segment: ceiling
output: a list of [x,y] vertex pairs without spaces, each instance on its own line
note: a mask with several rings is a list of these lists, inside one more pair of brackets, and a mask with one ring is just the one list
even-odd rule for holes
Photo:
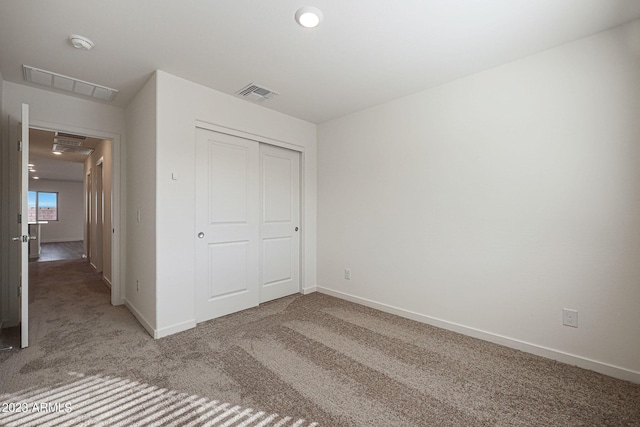
[[[44,180],[53,180],[83,182],[84,177],[84,163],[88,157],[85,155],[70,153],[64,153],[61,155],[54,155],[52,149],[55,132],[31,128],[29,132],[29,163],[34,165],[35,172],[30,173],[31,180],[36,176]],[[81,148],[86,148],[95,149],[102,140],[100,139],[87,137],[82,143]],[[73,138],[63,138],[68,140]]]
[[[574,40],[640,17],[640,0],[289,0],[267,1],[245,0],[83,0],[3,0],[0,6],[0,72],[4,80],[24,84],[21,66],[25,64],[120,90],[112,104],[125,107],[156,68],[232,95],[251,82],[279,92],[279,96],[265,102],[264,106],[311,122],[318,123],[410,94]],[[295,24],[294,15],[298,8],[309,4],[321,8],[325,21],[316,29],[305,29]],[[71,33],[89,37],[96,45],[90,52],[71,48],[69,40]]]

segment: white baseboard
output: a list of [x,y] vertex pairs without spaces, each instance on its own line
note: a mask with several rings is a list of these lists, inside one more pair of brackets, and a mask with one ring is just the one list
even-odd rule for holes
[[191,329],[196,327],[196,323],[195,319],[189,321],[163,328],[159,329],[155,331],[154,338],[157,339],[168,336],[173,334]]
[[144,328],[154,339],[158,339],[164,337],[180,332],[196,327],[195,319],[175,325],[158,329],[153,328],[152,326],[138,310],[133,306],[131,302],[124,298],[123,300],[124,304]]
[[628,369],[542,346],[488,332],[410,311],[341,292],[317,286],[318,292],[359,304],[405,318],[462,334],[522,351],[539,356],[593,371],[616,378],[640,384],[640,372]]
[[312,293],[317,292],[318,289],[317,286],[313,286],[308,288],[303,288],[301,291],[302,294],[305,295]]
[[110,280],[105,276],[103,276],[103,280],[105,283],[109,288],[110,289],[112,288],[112,284]]
[[140,312],[125,298],[124,300],[124,304],[127,308],[134,316],[148,333],[155,338],[156,331]]

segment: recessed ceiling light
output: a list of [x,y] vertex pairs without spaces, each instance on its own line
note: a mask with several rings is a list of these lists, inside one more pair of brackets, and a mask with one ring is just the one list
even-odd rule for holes
[[29,169],[29,172],[36,172],[36,170],[34,169]]
[[63,153],[58,151],[56,151],[51,152],[55,155],[60,155]]
[[69,38],[72,45],[75,49],[90,50],[94,45],[94,43],[89,39],[83,36],[77,35],[71,35]]
[[36,176],[32,178],[36,180],[39,179],[40,179],[40,178]]
[[295,15],[295,19],[298,24],[306,28],[313,28],[317,26],[322,22],[323,18],[323,14],[321,10],[317,8],[310,6],[299,8]]
[[35,165],[36,164],[29,163],[28,166],[30,167],[34,167]]

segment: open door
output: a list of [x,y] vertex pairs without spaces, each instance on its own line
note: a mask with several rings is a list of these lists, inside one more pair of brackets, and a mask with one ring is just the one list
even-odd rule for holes
[[21,142],[18,144],[20,163],[19,183],[20,193],[21,220],[20,223],[21,236],[12,238],[20,242],[21,246],[20,267],[20,286],[19,297],[21,325],[21,348],[28,347],[28,330],[29,326],[28,317],[28,304],[29,276],[28,253],[29,247],[28,220],[28,185],[29,174],[28,170],[29,150],[29,104],[22,104]]

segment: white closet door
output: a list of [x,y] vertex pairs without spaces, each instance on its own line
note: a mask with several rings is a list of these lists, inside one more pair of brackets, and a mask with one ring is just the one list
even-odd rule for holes
[[200,322],[259,305],[259,212],[259,142],[197,128],[196,143],[196,234],[196,321]]
[[261,217],[261,236],[260,303],[300,292],[300,153],[271,145],[260,144],[260,157],[261,189],[260,193]]

